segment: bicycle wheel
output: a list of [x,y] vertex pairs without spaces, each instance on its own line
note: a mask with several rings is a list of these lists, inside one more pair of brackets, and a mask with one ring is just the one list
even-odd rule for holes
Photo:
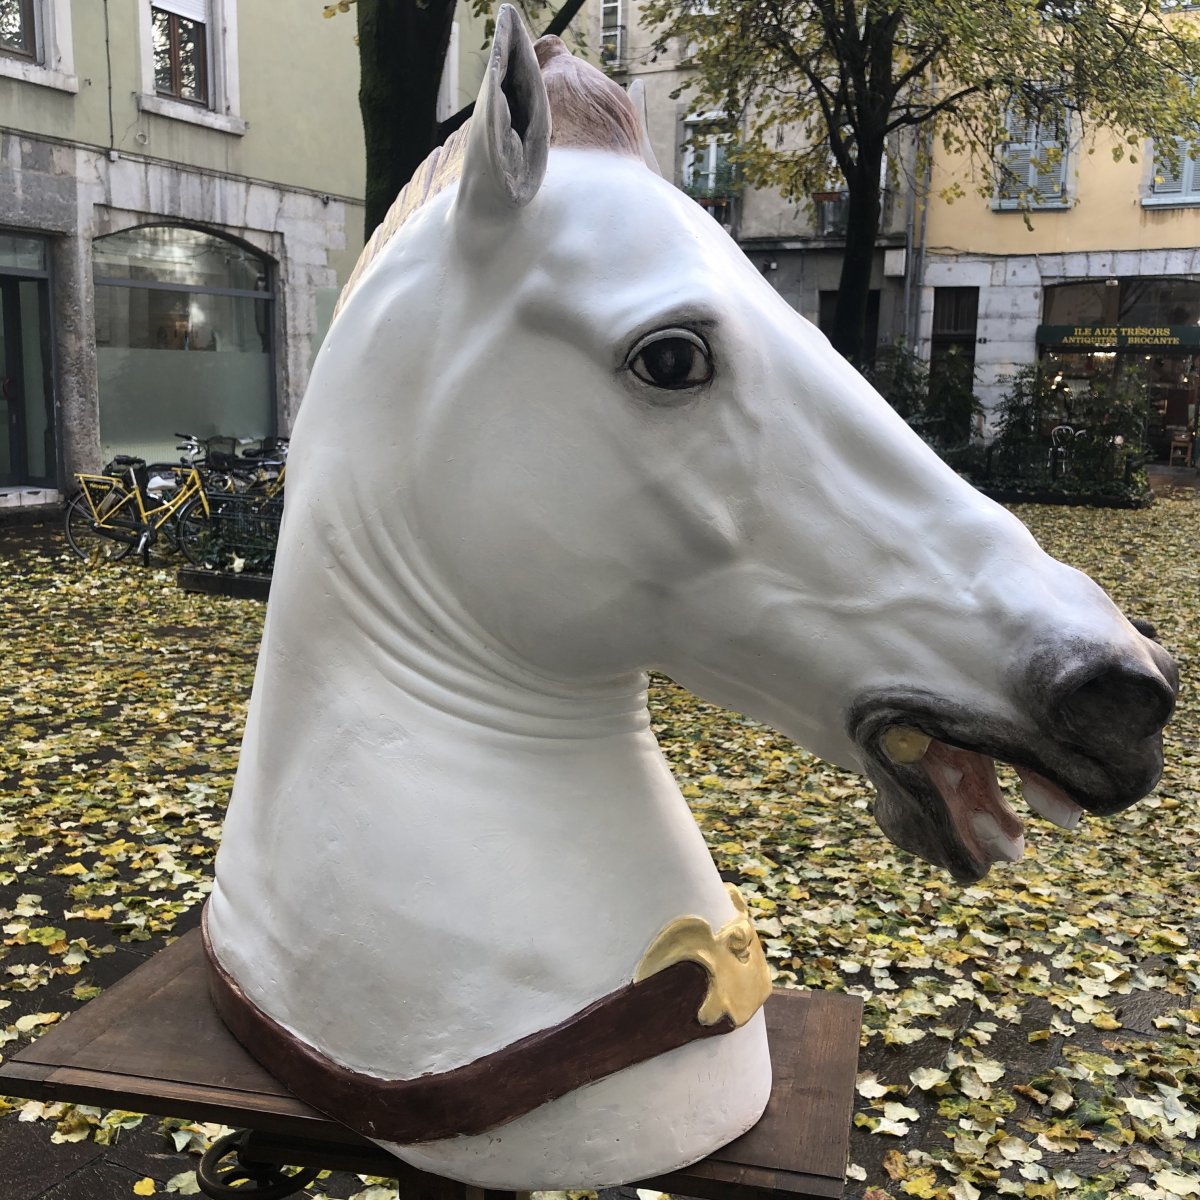
[[[115,540],[96,525],[85,493],[80,491],[70,500],[65,511],[64,524],[67,541],[71,548],[80,558],[89,563],[115,562],[125,558],[133,548],[132,542]],[[123,491],[115,489],[109,495],[116,493],[118,502],[126,496]]]
[[212,569],[219,567],[223,552],[220,542],[220,524],[206,511],[198,495],[188,501],[178,513],[175,525],[175,539],[179,548],[187,559],[195,565]]

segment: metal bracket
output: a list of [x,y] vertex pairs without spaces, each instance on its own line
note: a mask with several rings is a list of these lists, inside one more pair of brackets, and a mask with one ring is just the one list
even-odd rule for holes
[[195,1175],[201,1192],[213,1200],[279,1200],[300,1192],[317,1178],[320,1169],[303,1167],[290,1174],[278,1164],[255,1159],[251,1130],[239,1130],[226,1135],[214,1142],[204,1154]]

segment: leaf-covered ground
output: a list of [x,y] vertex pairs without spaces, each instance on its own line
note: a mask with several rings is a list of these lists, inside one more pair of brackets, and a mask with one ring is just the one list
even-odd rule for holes
[[[980,1197],[1200,1197],[1200,755],[1191,678],[1200,650],[1196,564],[1200,538],[1200,502],[1172,498],[1140,513],[1042,507],[1017,510],[1049,551],[1092,573],[1130,614],[1151,619],[1183,669],[1185,688],[1168,739],[1168,769],[1157,794],[1125,814],[1066,833],[1031,815],[1025,861],[996,867],[982,885],[965,889],[892,847],[873,824],[869,789],[765,729],[658,680],[651,697],[656,728],[721,869],[743,886],[781,983],[857,991],[867,1000],[847,1197]],[[0,532],[3,727],[0,748],[0,1055],[14,1052],[197,920],[236,758],[263,612],[259,604],[180,594],[167,572],[124,565],[93,573],[61,554],[54,540]],[[0,1198],[188,1194],[192,1152],[214,1131],[183,1122],[0,1099]],[[384,1200],[391,1188],[333,1176],[312,1192]]]

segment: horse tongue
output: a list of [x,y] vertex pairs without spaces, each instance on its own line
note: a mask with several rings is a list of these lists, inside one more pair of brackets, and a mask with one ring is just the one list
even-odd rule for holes
[[1019,861],[1024,854],[1023,822],[1008,804],[1000,790],[992,758],[934,740],[921,763],[946,805],[957,833],[969,850],[982,864],[997,861]]

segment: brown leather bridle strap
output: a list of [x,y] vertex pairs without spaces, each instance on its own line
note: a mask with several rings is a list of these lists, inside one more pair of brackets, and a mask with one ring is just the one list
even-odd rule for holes
[[470,1063],[448,1071],[404,1080],[386,1080],[341,1066],[295,1036],[255,1006],[217,960],[210,943],[205,918],[202,927],[212,1000],[224,1023],[251,1054],[295,1095],[368,1138],[406,1144],[486,1132],[587,1084],[696,1040],[733,1031],[728,1016],[707,1027],[696,1017],[708,989],[709,973],[699,964],[687,960],[668,967],[636,984],[627,984],[553,1027],[537,1032]]

